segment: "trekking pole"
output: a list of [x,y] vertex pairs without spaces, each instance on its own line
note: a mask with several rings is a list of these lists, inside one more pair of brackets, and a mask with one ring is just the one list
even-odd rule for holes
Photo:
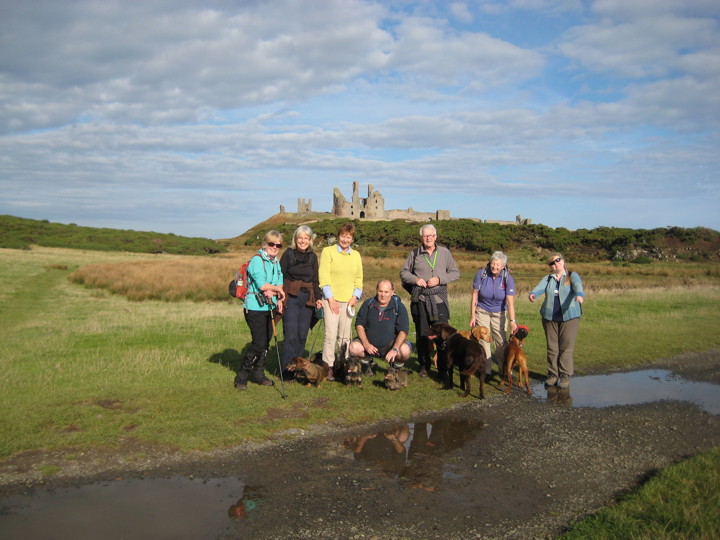
[[[316,333],[311,330],[311,333],[313,333],[313,340],[311,344],[311,346],[309,350],[309,358],[312,358],[316,341],[317,339],[317,333]],[[323,335],[324,333],[324,319],[325,318],[321,319],[323,326]]]
[[273,334],[276,350],[278,365],[279,376],[281,383],[281,395],[283,399],[287,398],[284,388],[284,383],[282,371],[282,365],[279,348],[277,337],[277,332],[275,320],[275,310],[273,307],[271,310],[271,318]]

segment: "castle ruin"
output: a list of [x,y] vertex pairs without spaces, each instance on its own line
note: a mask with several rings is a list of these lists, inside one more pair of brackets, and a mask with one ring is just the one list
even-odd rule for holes
[[[359,184],[356,180],[353,184],[353,192],[350,200],[346,199],[339,188],[335,187],[333,191],[333,201],[331,214],[336,217],[355,219],[378,220],[396,220],[396,219],[420,222],[425,221],[439,221],[452,219],[449,210],[437,210],[433,212],[419,212],[411,208],[404,210],[399,209],[385,210],[385,204],[384,199],[380,192],[375,190],[373,185],[368,185],[367,197],[360,197],[359,190]],[[482,220],[478,218],[466,218],[481,222],[517,225],[530,224],[531,220],[517,215],[515,221],[487,220]],[[311,213],[312,201],[298,198],[298,215],[307,215]],[[286,211],[281,205],[281,212]]]

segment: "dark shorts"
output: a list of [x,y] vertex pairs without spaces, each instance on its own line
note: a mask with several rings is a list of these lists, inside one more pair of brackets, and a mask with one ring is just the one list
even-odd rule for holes
[[[370,355],[366,353],[366,356],[373,356],[377,358],[384,358],[388,352],[392,349],[393,343],[391,343],[386,346],[381,347],[377,347],[378,349],[378,355]],[[412,351],[412,345],[409,341],[405,340],[404,344],[407,344],[410,348],[411,353]],[[359,338],[355,338],[353,341],[358,343],[362,346],[361,340]]]

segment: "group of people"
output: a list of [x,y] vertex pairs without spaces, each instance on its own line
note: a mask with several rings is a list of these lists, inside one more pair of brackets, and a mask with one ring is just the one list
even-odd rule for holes
[[[253,256],[247,269],[248,291],[243,310],[252,338],[235,379],[235,388],[246,391],[248,380],[264,386],[274,383],[264,375],[265,362],[275,327],[276,317],[282,316],[284,338],[279,364],[288,378],[293,375],[286,370],[293,358],[304,355],[307,337],[314,319],[321,313],[325,328],[322,359],[330,368],[328,377],[332,379],[337,350],[365,359],[382,358],[391,366],[401,368],[414,351],[409,340],[409,315],[390,278],[377,282],[375,296],[364,301],[356,311],[356,307],[362,298],[363,268],[360,253],[352,248],[356,231],[353,223],[344,223],[337,232],[337,243],[322,249],[319,257],[313,250],[313,234],[311,228],[303,224],[295,230],[290,247],[279,257],[283,236],[275,230],[267,232],[257,256]],[[420,228],[420,244],[410,252],[400,272],[401,285],[411,295],[410,312],[417,333],[415,342],[420,376],[427,377],[433,364],[431,344],[426,336],[427,328],[436,322],[450,323],[448,285],[461,276],[450,249],[437,243],[437,229],[428,223]],[[573,354],[584,298],[583,286],[580,275],[567,269],[563,255],[555,252],[547,261],[551,271],[539,281],[528,297],[532,303],[544,296],[540,311],[547,344],[547,387],[568,388],[573,371]],[[503,374],[503,357],[508,328],[513,334],[518,329],[515,312],[515,282],[507,266],[507,255],[498,251],[493,253],[488,264],[477,272],[472,287],[470,326],[484,326],[491,330],[494,354],[490,343],[482,342],[488,358],[487,376],[491,374],[492,363],[496,363],[499,376]],[[443,381],[447,374],[445,351],[439,346],[436,351],[438,375]],[[352,339],[352,323],[354,318],[357,338]]]

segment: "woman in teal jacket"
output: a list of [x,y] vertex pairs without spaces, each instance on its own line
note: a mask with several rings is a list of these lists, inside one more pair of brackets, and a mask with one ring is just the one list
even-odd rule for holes
[[247,269],[248,291],[244,303],[244,315],[251,334],[252,341],[248,348],[241,367],[235,378],[234,385],[237,390],[246,391],[248,379],[260,385],[270,386],[274,383],[264,375],[264,368],[270,341],[273,335],[272,320],[275,310],[282,314],[285,295],[283,287],[283,276],[279,262],[278,255],[282,245],[282,236],[278,231],[272,230],[265,235],[262,248],[251,259]]
[[538,297],[544,294],[545,296],[540,312],[546,337],[548,374],[545,384],[547,387],[556,385],[560,388],[569,388],[570,378],[573,374],[573,355],[584,299],[583,285],[579,274],[565,269],[565,260],[561,254],[556,253],[547,259],[552,270],[550,274],[542,278],[529,295],[530,302],[535,302]]

